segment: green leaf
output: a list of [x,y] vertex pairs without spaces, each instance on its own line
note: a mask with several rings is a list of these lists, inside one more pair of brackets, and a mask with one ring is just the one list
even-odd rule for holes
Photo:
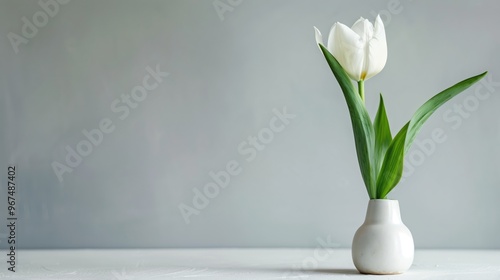
[[412,118],[398,133],[391,143],[385,155],[381,169],[377,179],[376,187],[377,189],[377,198],[385,198],[390,191],[395,187],[402,177],[404,158],[405,153],[407,153],[420,129],[427,119],[442,105],[455,96],[468,88],[485,76],[487,72],[481,74],[462,81],[448,88],[434,96],[420,107],[414,114]]
[[439,93],[433,97],[421,106],[415,113],[410,121],[407,135],[405,143],[405,152],[407,152],[411,146],[417,134],[422,126],[425,122],[439,107],[458,94],[465,90],[484,77],[488,73],[484,71],[484,73],[477,75],[462,81],[450,87]]
[[320,47],[330,67],[342,90],[347,104],[351,119],[355,142],[358,160],[362,176],[370,198],[375,198],[376,194],[376,170],[374,162],[374,130],[368,113],[363,102],[354,87],[350,79],[336,59],[323,45],[319,44]]
[[378,175],[376,187],[377,189],[377,194],[376,198],[380,199],[384,199],[387,195],[397,184],[400,180],[402,176],[404,159],[404,146],[408,128],[410,123],[407,123],[398,133],[391,143],[389,147],[386,152],[383,162],[382,166]]
[[392,137],[388,120],[383,99],[382,94],[380,94],[380,98],[378,110],[374,121],[375,143],[375,164],[377,172],[379,171],[383,162],[383,159],[388,148],[392,140]]

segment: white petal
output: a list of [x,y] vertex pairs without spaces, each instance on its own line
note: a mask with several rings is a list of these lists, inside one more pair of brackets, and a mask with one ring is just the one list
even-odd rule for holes
[[332,54],[336,58],[343,68],[351,78],[357,81],[360,80],[364,58],[364,45],[359,35],[345,25],[340,23],[337,23],[333,25],[329,35],[328,44],[328,49]]
[[341,24],[337,22],[337,23],[333,24],[330,30],[330,31],[327,44],[327,48],[333,55],[333,51],[334,47],[336,44],[334,40],[335,40],[335,36],[338,23],[339,24]]
[[374,28],[372,23],[369,20],[361,18],[353,25],[352,30],[355,32],[366,42],[370,39],[372,38],[374,32]]
[[377,37],[383,36],[384,40],[385,38],[385,29],[384,24],[379,15],[378,14],[375,20],[374,35],[372,36]]
[[386,36],[384,26],[381,19],[378,15],[375,21],[375,28],[373,37],[368,43],[367,61],[369,62],[366,68],[366,79],[372,77],[380,72],[385,66],[387,59],[387,47]]
[[351,29],[355,28],[353,27],[361,23],[366,20],[367,19],[365,19],[362,17],[360,17],[353,25],[351,28]]
[[[319,48],[319,44],[320,44],[324,45],[322,35],[320,31],[314,26],[315,34],[315,38],[318,45]],[[321,51],[321,48],[320,49]]]

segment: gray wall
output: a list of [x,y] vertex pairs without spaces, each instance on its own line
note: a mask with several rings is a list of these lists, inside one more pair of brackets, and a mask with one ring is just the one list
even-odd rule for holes
[[[0,224],[6,223],[7,165],[17,166],[18,245],[24,248],[111,247],[319,247],[318,239],[326,240],[333,246],[349,247],[355,230],[363,221],[368,198],[358,168],[346,104],[337,85],[315,43],[313,25],[326,33],[336,20],[350,25],[360,16],[372,19],[381,10],[388,38],[389,56],[385,70],[366,83],[367,106],[371,114],[375,114],[379,91],[383,91],[393,132],[397,131],[423,102],[439,91],[467,77],[489,70],[488,83],[473,87],[441,108],[426,124],[407,159],[405,179],[389,197],[400,200],[403,218],[413,233],[418,248],[500,248],[500,149],[498,145],[500,138],[500,85],[498,1],[303,1],[275,0],[77,1],[46,8],[53,14],[45,18],[38,1],[0,1],[0,185]],[[210,173],[230,169],[229,184],[216,193]],[[266,143],[254,149],[248,137],[260,136]],[[206,186],[212,197],[204,200],[195,194]],[[187,224],[179,207],[193,207]],[[276,116],[285,109],[292,117],[283,123]],[[39,27],[35,33],[22,18],[32,23],[34,14]],[[5,246],[5,226],[0,227],[0,246]],[[80,160],[69,153],[68,148],[86,154]],[[94,144],[88,141],[83,131],[93,132]],[[133,93],[139,101],[120,99]],[[155,78],[149,73],[158,67],[161,74]],[[144,79],[149,90],[141,92]]]

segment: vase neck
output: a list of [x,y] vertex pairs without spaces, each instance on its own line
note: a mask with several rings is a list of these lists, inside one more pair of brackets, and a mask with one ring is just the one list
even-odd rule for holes
[[369,201],[365,222],[366,223],[402,223],[400,213],[399,204],[397,200],[379,199],[373,199]]

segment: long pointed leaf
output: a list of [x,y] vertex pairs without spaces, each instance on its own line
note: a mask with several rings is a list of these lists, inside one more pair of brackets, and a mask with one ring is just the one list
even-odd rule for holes
[[433,97],[421,106],[414,114],[410,122],[406,139],[405,144],[405,152],[407,152],[411,146],[417,134],[424,123],[439,107],[452,98],[458,94],[465,90],[484,77],[488,73],[484,71],[484,73],[477,75],[462,81],[450,87],[439,93]]
[[392,137],[388,120],[383,99],[382,94],[380,94],[380,100],[379,105],[376,116],[374,121],[375,143],[375,164],[377,172],[380,170],[385,154],[392,140]]
[[381,199],[385,198],[390,191],[395,187],[400,180],[402,176],[404,159],[404,152],[405,140],[407,136],[407,131],[409,126],[408,122],[398,133],[391,143],[385,155],[381,169],[377,179],[377,198]]
[[397,136],[393,140],[387,151],[379,174],[377,180],[377,198],[385,198],[390,191],[395,187],[402,177],[404,158],[415,138],[417,133],[428,118],[442,105],[453,97],[465,90],[485,76],[487,72],[481,74],[462,81],[437,94],[421,106],[414,114],[411,120],[399,131]]
[[355,141],[358,160],[363,179],[368,191],[370,198],[375,198],[376,194],[376,171],[374,161],[374,132],[372,123],[364,104],[354,87],[350,79],[333,55],[322,45],[320,43],[319,45],[329,65],[343,92],[350,114]]

